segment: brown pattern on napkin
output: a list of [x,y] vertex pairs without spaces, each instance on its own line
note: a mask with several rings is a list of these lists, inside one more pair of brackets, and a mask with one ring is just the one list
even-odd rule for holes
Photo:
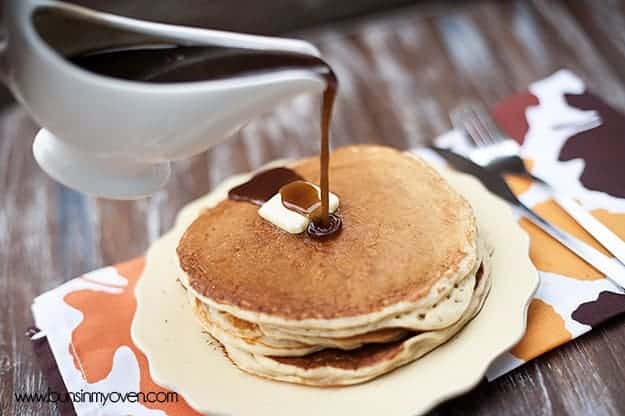
[[518,142],[522,144],[529,128],[529,125],[526,116],[526,110],[530,107],[539,105],[539,99],[528,91],[526,91],[512,96],[499,103],[492,111],[492,115],[499,127],[507,134],[513,138]]
[[622,313],[625,313],[625,295],[606,291],[600,293],[597,299],[593,301],[581,304],[572,314],[571,317],[578,322],[594,327],[610,318]]
[[594,110],[598,112],[602,121],[601,125],[595,128],[581,132],[569,138],[560,151],[559,160],[564,161],[580,158],[586,163],[579,181],[588,189],[605,192],[616,197],[625,198],[625,165],[623,159],[625,155],[625,117],[598,97],[587,92],[579,95],[565,94],[565,99],[570,106],[583,110]]

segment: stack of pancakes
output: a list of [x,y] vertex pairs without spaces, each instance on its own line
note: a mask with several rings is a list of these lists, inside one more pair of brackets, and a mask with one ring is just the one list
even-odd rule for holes
[[[391,149],[371,146],[341,148],[331,155],[331,191],[339,196],[343,229],[337,237],[326,241],[313,240],[305,234],[287,234],[257,215],[258,206],[243,202],[225,200],[203,212],[186,230],[177,249],[182,275],[179,279],[187,289],[194,312],[205,329],[222,344],[230,360],[242,370],[271,379],[313,385],[346,385],[366,381],[416,359],[448,340],[479,312],[490,287],[489,270],[490,251],[480,237],[471,206],[423,161]],[[318,158],[296,162],[289,167],[314,184],[319,182]]]

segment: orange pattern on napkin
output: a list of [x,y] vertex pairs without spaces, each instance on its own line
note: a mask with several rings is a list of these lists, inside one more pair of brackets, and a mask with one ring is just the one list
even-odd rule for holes
[[[602,274],[571,251],[551,238],[548,234],[526,219],[521,219],[520,224],[531,236],[530,256],[535,266],[541,271],[555,273],[573,278],[587,280],[595,280],[604,278]],[[609,256],[612,256],[571,217],[560,207],[552,199],[532,207],[536,212],[554,224]]]
[[[138,362],[140,371],[140,391],[145,392],[170,392],[155,383],[150,376],[147,358],[135,345],[131,339],[130,330],[136,307],[136,300],[134,294],[134,289],[144,267],[145,261],[143,257],[114,266],[118,273],[127,279],[127,285],[122,287],[122,293],[114,293],[85,289],[68,293],[64,298],[65,302],[83,313],[84,317],[80,324],[72,331],[72,340],[69,348],[74,360],[75,365],[88,383],[95,383],[106,378],[112,369],[114,356],[119,347],[126,346],[132,350]],[[171,415],[195,416],[199,414],[191,409],[183,398],[179,397],[178,402],[166,403],[142,403],[145,407],[162,410]],[[103,307],[115,313],[102,313]]]
[[571,339],[572,335],[565,327],[565,323],[561,316],[556,312],[552,306],[538,299],[533,299],[529,307],[528,314],[528,324],[525,335],[521,342],[510,351],[514,356],[527,361]]

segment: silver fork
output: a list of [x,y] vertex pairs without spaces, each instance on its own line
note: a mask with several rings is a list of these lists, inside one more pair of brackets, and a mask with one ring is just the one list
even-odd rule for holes
[[546,181],[528,171],[519,155],[520,147],[516,141],[502,133],[484,107],[479,104],[467,104],[458,108],[451,113],[451,120],[455,128],[466,132],[478,148],[471,151],[469,158],[479,165],[489,170],[500,174],[507,173],[529,178],[541,185],[562,208],[570,215],[621,263],[625,266],[625,242],[616,235],[593,216],[572,198],[557,190]]

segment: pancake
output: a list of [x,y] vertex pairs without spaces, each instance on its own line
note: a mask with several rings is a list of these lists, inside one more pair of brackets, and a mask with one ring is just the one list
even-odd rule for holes
[[[340,198],[339,214],[345,226],[338,235],[326,241],[315,240],[305,234],[289,234],[261,218],[253,204],[225,199],[200,212],[181,237],[176,251],[180,273],[179,280],[187,290],[193,313],[206,331],[219,342],[232,362],[242,370],[269,379],[318,386],[348,385],[363,382],[383,374],[420,357],[451,338],[478,313],[490,287],[490,259],[492,252],[479,235],[472,207],[431,168],[418,158],[387,148],[372,146],[354,146],[334,151],[330,163],[332,192]],[[312,157],[289,165],[298,175],[313,183],[318,182],[318,160]]]
[[410,310],[383,318],[379,320],[370,322],[366,325],[330,329],[283,327],[268,325],[259,325],[263,334],[285,337],[289,335],[311,337],[328,337],[332,338],[351,337],[361,334],[365,334],[371,331],[389,328],[402,328],[417,331],[424,331],[444,328],[458,320],[467,308],[473,293],[475,277],[481,264],[482,257],[489,254],[483,246],[483,243],[478,239],[478,262],[472,270],[447,290],[431,291],[430,297],[438,296],[435,303],[417,306]]
[[[391,342],[405,337],[415,331],[408,328],[417,327],[420,331],[419,322],[433,320],[438,321],[437,317],[445,317],[450,315],[450,311],[454,313],[455,318],[449,325],[453,324],[464,315],[474,294],[476,275],[481,272],[476,271],[465,278],[442,300],[429,311],[422,314],[412,313],[394,317],[390,320],[382,321],[381,325],[389,325],[385,328],[373,329],[369,333],[367,328],[360,328],[362,333],[346,337],[317,337],[309,335],[293,334],[280,329],[270,334],[262,326],[242,320],[224,312],[219,311],[204,304],[189,291],[190,299],[194,313],[204,328],[221,343],[255,354],[292,357],[306,355],[325,348],[332,348],[344,350],[353,350],[366,344]],[[490,257],[489,251],[481,248],[480,252]],[[479,265],[481,269],[484,259],[481,255]],[[407,327],[400,327],[403,323]]]
[[[344,349],[352,349],[360,346],[366,343],[374,343],[389,342],[397,339],[408,332],[401,328],[384,328],[346,337],[325,337],[304,336],[295,334],[281,333],[278,331],[274,334],[269,333],[257,325],[239,319],[229,314],[218,311],[203,304],[196,298],[194,299],[201,305],[207,313],[207,317],[211,322],[235,336],[248,340],[259,340],[272,346],[277,348],[283,345],[294,346],[300,346],[309,345],[339,348]],[[245,330],[240,329],[245,326]]]
[[238,336],[217,324],[210,316],[208,312],[197,298],[190,294],[190,300],[193,312],[200,323],[210,334],[214,338],[222,344],[238,348],[255,354],[285,356],[303,356],[323,349],[323,346],[313,346],[292,342],[283,342],[266,337],[262,337],[247,338]]
[[[423,161],[391,149],[373,146],[352,146],[334,151],[330,161],[332,191],[341,199],[340,213],[344,226],[340,235],[328,241],[313,240],[304,235],[288,234],[268,223],[257,214],[257,207],[251,204],[225,200],[201,214],[184,233],[177,248],[179,261],[189,287],[202,303],[246,321],[286,329],[342,330],[361,326],[365,330],[373,322],[437,304],[455,284],[470,274],[478,262],[475,219],[469,204]],[[291,165],[299,175],[314,183],[318,182],[318,158],[312,158]]]
[[[393,341],[412,331],[421,331],[445,328],[459,320],[467,308],[473,295],[477,268],[451,289],[442,300],[427,309],[420,309],[379,321],[367,326],[352,327],[341,330],[332,330],[321,333],[305,329],[284,328],[274,327],[270,328],[240,319],[226,312],[223,312],[202,303],[197,297],[193,296],[195,314],[205,327],[212,325],[231,335],[245,340],[244,350],[251,344],[260,343],[274,347],[273,355],[297,355],[291,347],[316,346],[344,349],[353,349],[367,343],[380,343]],[[480,268],[484,255],[490,255],[480,242]],[[285,346],[284,354],[278,350]],[[197,310],[200,306],[204,310]],[[208,325],[207,320],[212,321]]]
[[258,376],[274,380],[314,386],[343,386],[365,382],[395,369],[419,358],[446,342],[459,332],[479,311],[483,305],[491,285],[490,268],[487,261],[485,261],[470,304],[460,320],[449,327],[440,330],[416,333],[403,339],[388,343],[378,344],[368,344],[360,348],[349,351],[334,349],[327,349],[301,357],[276,357],[254,354],[225,344],[225,350],[230,360],[242,370]]

